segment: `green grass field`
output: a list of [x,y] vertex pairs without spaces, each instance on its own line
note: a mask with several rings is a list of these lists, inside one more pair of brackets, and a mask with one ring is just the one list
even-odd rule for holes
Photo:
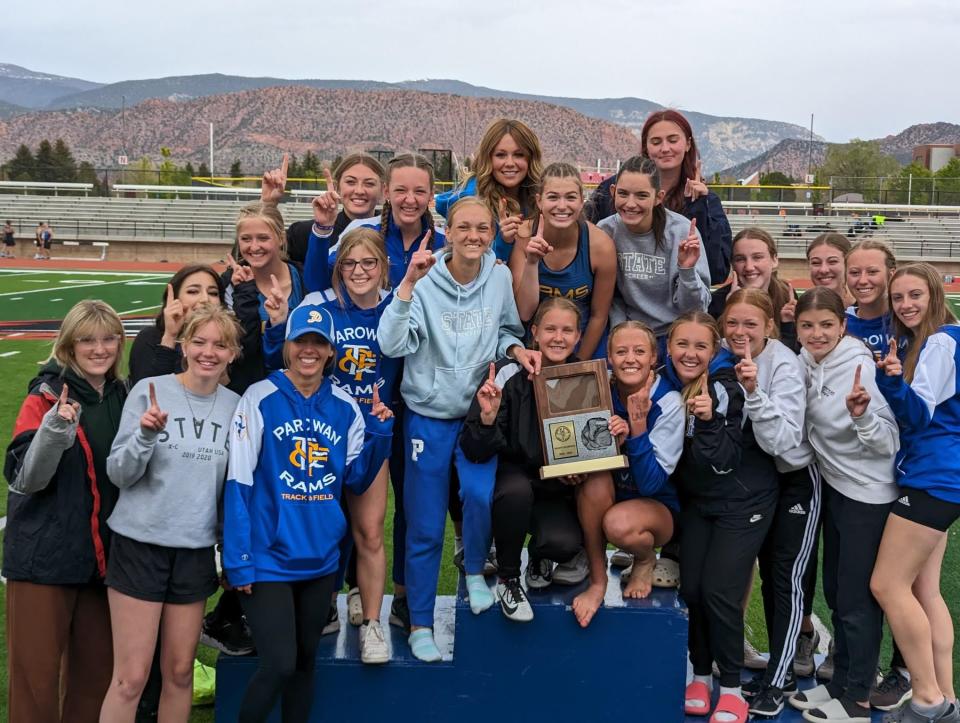
[[[18,271],[0,270],[0,439],[10,440],[16,415],[30,380],[51,349],[51,341],[20,337],[31,330],[53,329],[66,311],[81,298],[99,298],[105,300],[121,313],[131,338],[147,321],[142,317],[156,315],[169,274],[39,270]],[[960,554],[956,545],[957,525],[951,531],[947,554],[943,567],[942,586],[944,597],[953,608],[955,624],[960,610]],[[6,720],[7,668],[5,649],[5,588],[0,585],[0,646],[5,652],[0,658],[0,720]],[[747,622],[752,631],[752,640],[758,649],[766,651],[767,643],[759,590],[755,590],[748,613]],[[449,524],[440,581],[440,594],[454,594],[457,577],[452,562],[452,528]],[[385,532],[389,570],[391,559],[392,519],[393,497],[388,498],[387,528]],[[205,723],[213,720],[212,706],[196,707],[190,720]],[[819,590],[814,612],[829,625],[829,611]],[[216,652],[199,645],[198,656],[207,665],[215,665]],[[889,635],[886,635],[880,663],[885,667],[889,659]],[[948,297],[960,318],[960,293]],[[0,495],[0,518],[6,514],[6,495]],[[960,648],[955,648],[954,659],[955,670],[960,669]],[[22,324],[31,321],[56,323],[52,324]],[[388,580],[387,592],[392,593],[392,586]],[[20,322],[15,330],[11,322]]]

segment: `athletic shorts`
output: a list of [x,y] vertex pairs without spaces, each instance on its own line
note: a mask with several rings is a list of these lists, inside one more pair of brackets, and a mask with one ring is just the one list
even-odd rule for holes
[[960,517],[960,504],[952,503],[935,497],[923,490],[911,488],[901,488],[902,494],[900,498],[893,503],[890,512],[900,517],[924,526],[944,532]]
[[187,604],[203,601],[217,591],[218,585],[214,547],[195,549],[169,547],[137,541],[114,532],[112,536],[105,583],[109,587],[131,597],[148,602]]

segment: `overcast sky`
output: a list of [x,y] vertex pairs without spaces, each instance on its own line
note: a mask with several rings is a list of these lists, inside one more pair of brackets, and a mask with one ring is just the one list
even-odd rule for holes
[[478,85],[521,92],[591,98],[633,96],[704,113],[777,119],[807,126],[813,112],[815,132],[833,141],[884,136],[919,122],[960,122],[960,3],[956,0],[734,0],[727,2],[684,0],[554,0],[548,3],[517,0],[396,0],[389,2],[170,0],[142,3],[54,1],[43,4],[5,2],[0,60],[40,71],[102,82],[213,72],[293,78],[332,78],[394,81],[423,78],[452,78]]

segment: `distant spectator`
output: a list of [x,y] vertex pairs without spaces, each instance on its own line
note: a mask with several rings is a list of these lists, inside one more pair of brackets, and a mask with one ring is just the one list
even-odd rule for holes
[[15,254],[13,250],[15,247],[15,230],[10,220],[6,220],[3,230],[3,248],[0,252],[0,258],[15,258]]
[[46,260],[50,260],[50,250],[52,246],[54,236],[52,227],[50,226],[48,222],[43,222],[40,232],[40,258]]

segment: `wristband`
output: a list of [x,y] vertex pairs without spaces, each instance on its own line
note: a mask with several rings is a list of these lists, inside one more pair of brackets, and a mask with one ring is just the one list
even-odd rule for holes
[[324,237],[332,235],[333,229],[334,231],[334,226],[330,226],[320,225],[315,222],[312,227],[312,230],[315,236],[320,237]]

